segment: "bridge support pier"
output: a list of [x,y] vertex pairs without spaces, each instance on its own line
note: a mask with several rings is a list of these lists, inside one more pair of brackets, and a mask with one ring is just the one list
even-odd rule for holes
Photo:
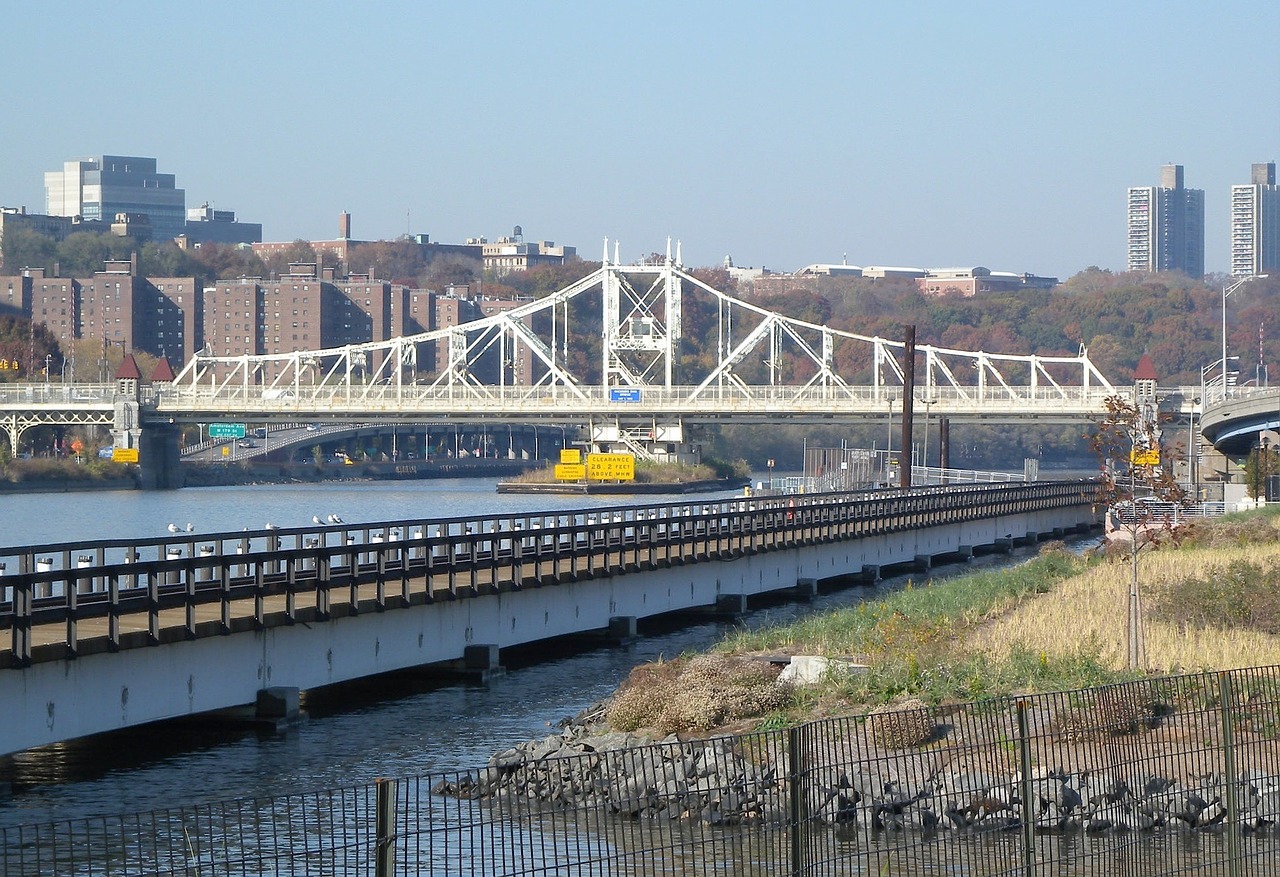
[[139,486],[145,490],[164,490],[177,489],[185,486],[181,467],[180,432],[175,425],[163,426],[150,426],[139,434]]
[[717,596],[713,611],[716,616],[735,618],[745,614],[747,610],[747,594],[721,594]]
[[861,575],[863,583],[871,585],[881,581],[881,567],[877,564],[863,564]]
[[958,548],[956,553],[961,560],[967,562],[972,560],[974,556],[974,549],[972,545],[960,545]]
[[808,602],[814,599],[818,593],[818,580],[815,578],[802,578],[797,581],[795,589],[796,599]]
[[913,571],[922,573],[930,571],[932,564],[932,555],[922,554],[914,556],[913,563]]
[[294,687],[276,686],[258,690],[255,706],[255,718],[260,720],[293,722],[297,720],[300,714],[300,690]]
[[614,616],[609,619],[609,623],[606,629],[606,638],[612,642],[620,644],[628,642],[638,637],[637,618],[634,616]]
[[1039,533],[1035,531],[1028,531],[1025,536],[1025,544],[1032,546],[1038,545],[1039,540]]
[[460,669],[463,676],[473,682],[484,683],[496,676],[505,675],[505,669],[500,662],[500,647],[496,644],[472,644],[465,646]]

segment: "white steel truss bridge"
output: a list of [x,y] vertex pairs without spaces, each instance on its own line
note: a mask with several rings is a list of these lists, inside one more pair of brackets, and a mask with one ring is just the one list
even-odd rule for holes
[[[645,452],[646,442],[682,442],[684,424],[699,421],[874,419],[901,409],[904,382],[903,341],[859,334],[789,317],[717,290],[681,265],[679,250],[646,263],[625,265],[608,257],[608,241],[602,266],[556,292],[473,321],[385,341],[290,353],[234,356],[195,355],[157,399],[156,414],[188,422],[222,417],[363,419],[436,418],[574,421],[590,425],[592,439]],[[959,422],[989,420],[1079,421],[1104,411],[1103,399],[1118,392],[1081,349],[1077,356],[1047,356],[967,351],[918,345],[914,396],[930,415]]]

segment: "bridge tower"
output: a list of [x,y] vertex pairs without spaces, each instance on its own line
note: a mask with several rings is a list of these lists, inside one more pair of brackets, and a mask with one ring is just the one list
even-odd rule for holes
[[[674,388],[677,378],[675,368],[681,335],[682,281],[675,268],[682,266],[679,241],[673,258],[669,238],[661,269],[646,287],[635,286],[620,263],[616,240],[612,262],[606,238],[602,263],[602,381],[613,402],[642,401],[646,387]],[[680,418],[631,417],[620,415],[605,419],[593,418],[589,431],[590,442],[597,450],[628,452],[647,459],[697,463],[697,449],[686,441],[684,424]]]

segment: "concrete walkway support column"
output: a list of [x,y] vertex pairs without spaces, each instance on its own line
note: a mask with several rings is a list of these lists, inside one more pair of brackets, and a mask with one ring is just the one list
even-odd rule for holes
[[818,593],[818,580],[815,578],[802,578],[797,581],[795,591],[797,599],[809,601],[815,598]]
[[877,564],[863,564],[861,573],[863,582],[867,584],[874,584],[881,581],[881,567]]
[[255,706],[255,714],[258,719],[282,719],[290,721],[296,720],[300,713],[300,693],[298,688],[281,686],[265,688],[258,691]]
[[972,560],[974,556],[974,550],[972,545],[960,545],[957,550],[957,553],[961,560],[968,562]]
[[932,556],[927,554],[914,555],[913,564],[913,568],[915,572],[927,572],[931,570],[932,562]]
[[609,619],[609,623],[606,629],[606,638],[613,642],[620,643],[628,642],[638,637],[637,619],[635,616],[614,616]]
[[719,594],[716,599],[714,610],[714,615],[725,617],[738,617],[747,613],[747,596],[743,594]]

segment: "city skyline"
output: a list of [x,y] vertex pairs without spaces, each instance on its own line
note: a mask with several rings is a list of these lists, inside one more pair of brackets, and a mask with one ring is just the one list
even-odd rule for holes
[[[498,4],[483,17],[459,8],[386,3],[377,14],[353,19],[336,6],[308,7],[307,15],[245,18],[218,10],[143,4],[110,21],[88,4],[73,2],[58,11],[59,47],[84,59],[124,39],[147,47],[147,64],[109,63],[109,75],[87,76],[82,65],[49,65],[35,42],[17,41],[11,68],[12,117],[41,120],[7,148],[0,166],[0,204],[42,210],[44,173],[72,158],[108,154],[156,156],[195,202],[227,207],[263,225],[264,240],[328,239],[340,210],[357,215],[363,239],[428,233],[434,242],[496,237],[521,224],[528,238],[575,246],[584,258],[599,259],[604,237],[621,241],[624,261],[638,258],[678,238],[689,264],[737,263],[788,272],[814,262],[922,266],[978,265],[1068,277],[1089,266],[1125,270],[1125,193],[1166,163],[1185,166],[1187,187],[1205,191],[1205,271],[1230,270],[1231,187],[1249,182],[1251,165],[1277,159],[1280,118],[1266,84],[1280,81],[1280,60],[1252,35],[1274,32],[1280,7],[1244,2],[1163,5],[1160,12],[1096,3],[1041,9],[1008,2],[966,7],[930,3],[866,11],[832,3],[684,8],[662,2],[635,11],[562,3],[533,15],[514,4]],[[53,32],[52,12],[32,5],[0,13],[15,35]],[[1178,45],[1194,33],[1197,62],[1157,47]],[[1137,99],[1164,112],[1134,112]],[[227,58],[209,70],[205,57]]]

